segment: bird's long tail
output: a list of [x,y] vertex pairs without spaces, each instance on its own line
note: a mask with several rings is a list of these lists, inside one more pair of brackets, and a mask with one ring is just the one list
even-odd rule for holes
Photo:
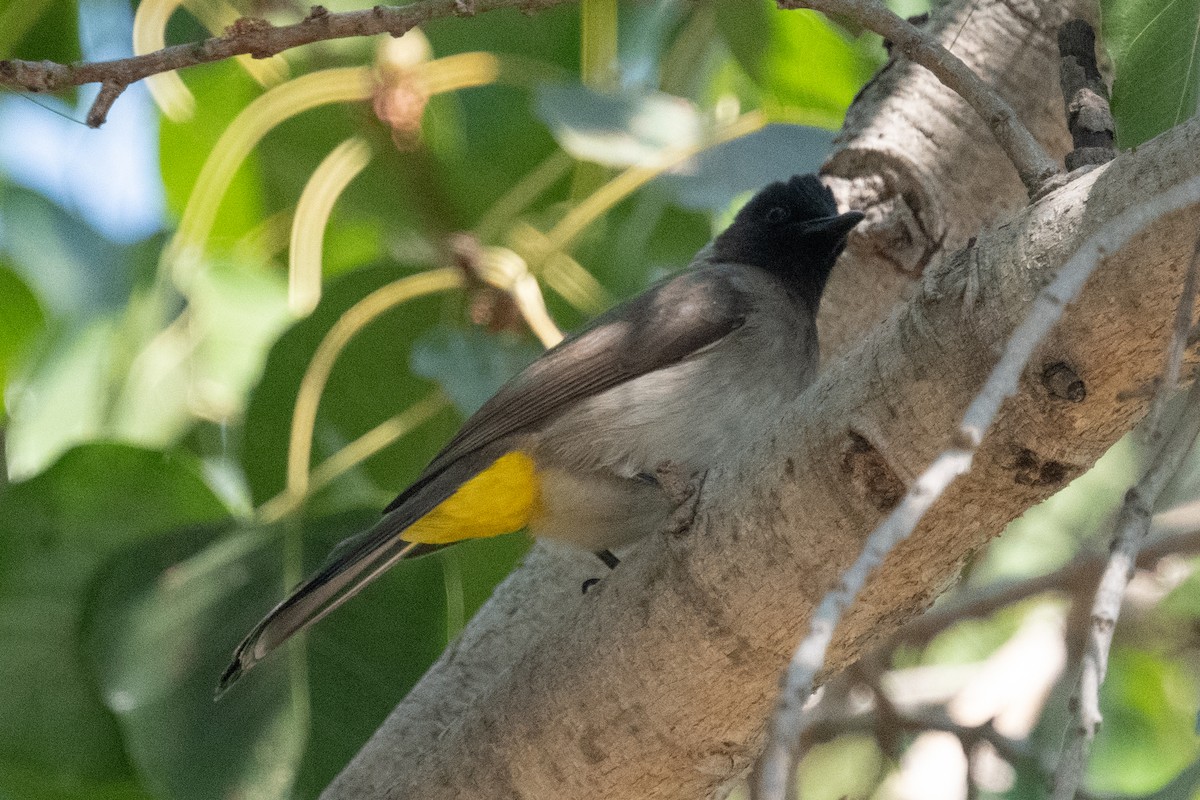
[[332,551],[321,569],[305,581],[263,618],[247,635],[237,647],[231,662],[219,679],[216,696],[220,696],[248,670],[291,636],[318,621],[337,608],[382,573],[399,561],[433,552],[445,546],[404,541],[399,535],[409,526],[389,515],[372,528],[342,543]]
[[223,694],[238,678],[291,636],[323,618],[400,560],[428,554],[456,541],[500,535],[524,528],[540,506],[540,485],[532,459],[523,453],[498,448],[479,452],[455,462],[442,471],[423,478],[399,496],[381,520],[370,529],[344,541],[332,551],[319,571],[300,585],[255,626],[236,649],[232,661],[219,680],[216,696]]

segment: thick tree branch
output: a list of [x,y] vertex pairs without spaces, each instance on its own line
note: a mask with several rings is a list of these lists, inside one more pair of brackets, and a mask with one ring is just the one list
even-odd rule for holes
[[[935,456],[1029,306],[1030,298],[1081,244],[1119,215],[1200,172],[1200,123],[1192,122],[1070,183],[925,276],[919,294],[847,356],[830,367],[784,419],[748,447],[741,462],[709,473],[693,537],[648,539],[584,598],[577,596],[579,571],[570,575],[543,549],[532,558],[533,572],[513,575],[455,649],[446,656],[328,791],[328,798],[396,796],[698,797],[745,769],[757,752],[779,672],[817,599],[838,580],[882,516],[872,482],[858,484],[841,455],[865,443],[879,468],[905,483]],[[838,669],[931,601],[965,556],[1001,530],[1004,524],[1084,470],[1146,411],[1147,395],[1132,389],[1153,385],[1200,216],[1198,204],[1160,219],[1104,263],[1046,343],[976,456],[975,469],[955,484],[910,540],[892,555],[838,629],[828,668]],[[1064,362],[1086,383],[1086,401],[1072,404],[1050,396],[1040,380],[1045,363]],[[495,647],[492,663],[477,659],[480,647]],[[475,666],[469,675],[454,669],[460,658]]]
[[[898,58],[859,93],[833,156],[823,170],[843,205],[870,209],[870,217],[843,257],[826,294],[819,323],[826,357],[846,351],[907,292],[926,267],[975,236],[981,226],[1021,208],[1027,200],[1016,171],[975,112],[927,71]],[[594,557],[539,545],[402,704],[327,794],[331,797],[382,796],[406,780],[405,766],[423,762],[444,736],[488,703],[491,693],[504,694],[508,672],[540,648],[540,635],[563,624],[562,613],[579,602],[578,585],[598,573]],[[926,27],[989,83],[997,87],[1056,158],[1071,150],[1057,87],[1058,60],[1054,31],[1069,17],[1095,14],[1090,0],[1017,7],[1007,3],[965,2],[939,7]],[[670,768],[694,782],[690,764],[704,771],[705,786],[718,783],[747,764],[755,744],[734,736],[726,746],[704,737]],[[879,456],[877,446],[864,437],[834,456],[828,468],[855,491],[886,488],[888,475],[903,486]],[[758,730],[753,704],[762,715],[774,693],[774,671],[768,679],[759,674],[746,688],[754,702],[727,715],[739,729]],[[649,761],[656,773],[667,767],[658,750],[630,758],[630,771]],[[835,524],[822,534],[837,547],[844,525]],[[570,716],[583,726],[595,715],[576,707]],[[971,520],[995,533],[1001,520]],[[669,638],[683,646],[683,662],[692,651],[682,635]],[[899,601],[891,610],[893,621],[906,615]],[[800,619],[787,622],[792,636],[798,635]],[[670,680],[670,667],[660,664],[660,680]],[[747,566],[743,577],[754,580],[754,570]],[[703,728],[719,736],[721,725]]]
[[964,98],[986,123],[995,137],[1014,164],[1029,195],[1035,197],[1045,190],[1047,182],[1062,171],[1058,162],[1051,158],[1022,122],[1019,115],[1003,96],[977,75],[960,59],[954,55],[933,36],[901,18],[877,0],[777,0],[781,8],[808,8],[827,13],[848,16],[891,42],[893,48],[930,71],[943,83]]
[[[1073,302],[1106,253],[1121,250],[1135,235],[1153,226],[1159,218],[1200,203],[1200,176],[1195,176],[1113,218],[1108,225],[1082,244],[1035,298],[1027,316],[1015,330],[1002,355],[951,436],[951,444],[918,477],[901,502],[868,537],[863,551],[813,613],[810,630],[794,652],[765,757],[760,765],[754,797],[781,800],[789,790],[801,728],[802,707],[812,692],[837,625],[868,579],[889,554],[915,530],[926,513],[961,475],[967,472],[982,441],[994,423],[1005,400],[1017,393],[1030,361],[1068,305]],[[1144,506],[1152,503],[1195,437],[1195,432],[1170,440],[1172,458],[1163,457],[1138,488],[1146,503],[1126,503],[1126,509],[1137,508],[1137,531],[1129,535],[1139,542],[1149,528],[1150,509]],[[1188,329],[1192,320],[1193,269],[1189,269],[1180,310],[1183,319],[1176,324],[1168,387],[1160,387],[1159,396],[1175,388]],[[1125,582],[1136,558],[1136,547],[1115,567],[1105,573],[1117,572]],[[1124,588],[1123,581],[1106,609],[1115,617]],[[1200,399],[1196,400],[1195,416],[1183,419],[1200,427]],[[1097,660],[1100,664],[1107,659],[1107,647]],[[1111,624],[1103,626],[1111,638]],[[1130,538],[1122,533],[1119,542]]]
[[224,35],[197,42],[172,46],[147,54],[108,61],[61,64],[49,61],[0,60],[0,88],[41,93],[94,83],[102,83],[103,87],[87,118],[89,126],[100,127],[112,103],[125,87],[152,75],[247,54],[257,58],[268,58],[286,50],[315,42],[385,33],[397,38],[415,27],[437,18],[452,16],[470,16],[476,13],[506,8],[531,13],[565,3],[571,0],[418,0],[402,6],[378,5],[366,10],[332,13],[320,5],[312,6],[309,14],[298,23],[277,26],[263,19],[244,17],[227,28]]
[[[824,358],[828,359],[857,344],[864,332],[887,315],[892,306],[908,293],[925,268],[966,245],[981,227],[1013,214],[1029,201],[1010,161],[978,114],[927,70],[898,55],[862,90],[849,111],[835,150],[822,170],[843,205],[868,211],[868,217],[857,229],[826,290],[819,321]],[[962,1],[937,7],[923,28],[1005,98],[1055,160],[1071,152],[1058,78],[1060,64],[1055,31],[1071,17],[1094,17],[1095,9],[1089,0],[1072,0],[1063,3],[1025,4]]]

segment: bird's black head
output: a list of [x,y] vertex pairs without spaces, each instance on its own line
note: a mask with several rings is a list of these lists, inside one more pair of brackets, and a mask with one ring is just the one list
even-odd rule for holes
[[785,182],[772,183],[761,190],[739,211],[733,222],[714,242],[713,255],[718,262],[756,265],[776,275],[815,310],[834,264],[845,245],[846,235],[863,217],[862,212],[852,211],[839,215],[832,193],[813,175],[798,175]]

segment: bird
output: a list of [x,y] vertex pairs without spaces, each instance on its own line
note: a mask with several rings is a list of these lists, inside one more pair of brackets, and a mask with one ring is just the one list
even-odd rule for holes
[[729,460],[813,380],[819,360],[816,317],[824,286],[851,230],[864,218],[860,211],[839,212],[831,191],[810,173],[764,186],[738,211],[730,225],[697,254],[688,268],[607,311],[534,361],[478,409],[416,479],[385,509],[380,522],[336,546],[318,571],[302,583],[245,636],[218,683],[218,696],[285,640],[324,617],[400,560],[423,555],[458,541],[528,529],[535,536],[563,540],[598,553],[612,567],[617,561],[608,552],[662,529],[679,503],[661,482],[663,464],[692,477]]

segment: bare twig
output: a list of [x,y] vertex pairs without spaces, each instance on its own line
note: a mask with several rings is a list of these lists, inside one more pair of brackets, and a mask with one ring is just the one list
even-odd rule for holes
[[152,75],[247,54],[257,58],[267,58],[289,49],[319,41],[375,35],[385,33],[397,38],[415,27],[436,18],[509,8],[531,13],[565,3],[570,0],[427,0],[418,0],[403,6],[377,5],[370,9],[338,13],[330,13],[322,6],[312,6],[309,14],[298,23],[278,26],[259,18],[243,17],[228,27],[223,35],[192,43],[176,45],[142,55],[106,61],[63,64],[48,61],[0,60],[0,88],[39,93],[99,82],[105,85],[88,115],[88,124],[95,128],[103,123],[108,109],[124,87]]
[[[888,652],[902,644],[925,645],[942,632],[961,622],[988,616],[1006,607],[1038,595],[1056,591],[1077,595],[1094,588],[1108,563],[1108,554],[1084,554],[1050,573],[992,587],[969,598],[929,612],[906,624],[880,646],[879,651]],[[1190,554],[1200,552],[1200,528],[1194,530],[1156,538],[1148,542],[1139,552],[1136,562],[1138,568],[1149,568],[1165,556],[1178,553]]]
[[1187,275],[1177,311],[1175,328],[1168,352],[1166,371],[1147,419],[1146,441],[1152,456],[1150,466],[1139,481],[1127,494],[1119,514],[1110,556],[1095,593],[1074,696],[1075,724],[1068,726],[1062,754],[1055,775],[1054,800],[1073,800],[1083,776],[1091,743],[1102,720],[1099,704],[1099,691],[1105,677],[1109,652],[1124,593],[1133,573],[1138,554],[1149,529],[1152,510],[1165,485],[1175,474],[1200,432],[1200,380],[1195,381],[1173,425],[1164,426],[1162,412],[1165,401],[1175,390],[1192,317],[1197,271],[1200,267],[1200,245],[1198,241]]
[[1081,166],[1105,163],[1115,157],[1115,122],[1110,109],[1107,87],[1099,71],[1095,53],[1095,34],[1090,24],[1077,18],[1066,23],[1058,31],[1058,45],[1061,58],[1060,77],[1069,128],[1072,136],[1074,148],[1066,157],[1066,168],[1073,170]]
[[869,536],[860,555],[824,597],[811,618],[810,629],[793,654],[763,756],[759,762],[752,787],[759,800],[782,800],[792,782],[797,738],[802,727],[803,707],[812,690],[837,624],[858,595],[869,576],[898,544],[909,536],[931,506],[957,477],[969,470],[976,450],[995,420],[1004,400],[1018,392],[1021,377],[1032,355],[1106,254],[1120,249],[1137,233],[1160,217],[1200,201],[1200,177],[1193,177],[1174,186],[1149,203],[1128,209],[1083,244],[1062,267],[1052,282],[1035,297],[1028,315],[1008,341],[1005,351],[963,416],[952,446],[946,450],[917,478],[903,500]]
[[877,0],[777,0],[779,7],[785,9],[808,8],[826,13],[846,16],[890,41],[894,50],[933,73],[942,83],[960,95],[988,125],[999,144],[1014,164],[1029,195],[1033,198],[1044,192],[1047,182],[1062,171],[1057,162],[1050,157],[1021,121],[1010,104],[960,60],[946,49],[930,34],[899,17]]
[[106,120],[108,112],[115,101],[123,92],[127,84],[113,80],[105,80],[102,84],[101,89],[93,103],[87,115],[86,122],[89,127],[97,128],[103,125]]
[[806,731],[806,738],[811,740],[808,745],[829,741],[847,733],[866,732],[885,737],[893,737],[898,733],[919,733],[927,731],[944,731],[958,738],[968,753],[979,742],[986,742],[994,747],[998,754],[1009,763],[1029,765],[1039,773],[1048,775],[1049,771],[1036,749],[1025,742],[1012,739],[999,733],[990,722],[975,726],[962,725],[950,718],[941,704],[923,706],[913,709],[901,709],[888,701],[883,693],[875,692],[876,703],[883,699],[884,703],[869,711],[850,716],[830,716],[814,722]]

